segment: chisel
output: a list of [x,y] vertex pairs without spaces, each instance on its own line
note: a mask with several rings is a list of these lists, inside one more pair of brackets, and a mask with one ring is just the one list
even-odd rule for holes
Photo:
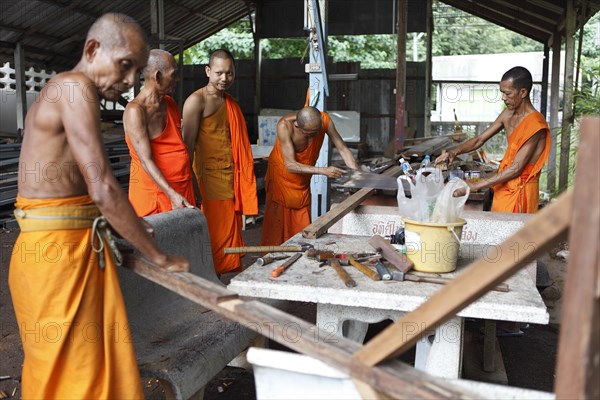
[[288,268],[302,256],[302,253],[298,253],[294,255],[293,256],[271,272],[271,276],[276,278],[277,277],[278,277]]
[[261,257],[256,260],[256,262],[259,266],[263,266],[269,264],[274,261],[279,260],[285,259],[291,256],[287,255],[277,256],[272,256],[266,255],[268,256]]
[[379,273],[370,269],[353,258],[351,257],[347,257],[350,264],[366,275],[373,280],[377,281],[381,280],[381,277]]

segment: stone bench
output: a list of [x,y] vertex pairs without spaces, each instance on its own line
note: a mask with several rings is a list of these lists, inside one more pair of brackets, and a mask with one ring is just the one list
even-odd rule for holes
[[[124,268],[120,268],[120,282],[127,309],[133,341],[143,382],[149,379],[158,379],[169,397],[181,399],[202,397],[204,386],[232,360],[247,348],[257,337],[256,333],[174,293]],[[213,282],[221,284],[214,271],[207,222],[201,211],[197,209],[181,209],[147,217],[147,221],[155,227],[155,239],[159,247],[168,253],[186,257],[190,262],[190,272]]]

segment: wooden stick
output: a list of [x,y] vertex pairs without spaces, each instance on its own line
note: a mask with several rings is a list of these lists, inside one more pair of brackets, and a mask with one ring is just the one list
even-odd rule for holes
[[348,339],[334,335],[292,315],[256,300],[246,301],[237,298],[237,294],[204,279],[189,273],[172,273],[151,264],[146,260],[133,255],[126,255],[124,266],[131,269],[136,273],[190,300],[241,324],[245,327],[301,353],[311,356],[371,386],[376,390],[394,398],[424,398],[428,399],[477,398],[477,396],[465,389],[456,387],[442,379],[433,377],[398,361],[394,361],[380,367],[370,368],[360,364],[353,365],[352,354],[360,348],[359,344]]
[[[451,283],[444,286],[427,301],[414,311],[392,325],[370,341],[354,355],[357,361],[372,366],[395,357],[410,349],[428,330],[448,320],[464,308],[533,260],[567,232],[570,220],[573,193],[569,191],[560,196],[558,200],[550,204],[532,218],[518,231],[498,246],[499,260],[490,268],[489,262],[484,259],[476,260]],[[409,324],[412,330],[417,325],[417,332],[406,333],[404,330]]]
[[233,254],[256,253],[262,253],[285,252],[299,252],[303,251],[302,246],[298,245],[290,245],[286,246],[256,246],[234,247],[228,247],[224,248],[224,254]]
[[[376,189],[370,188],[363,188],[358,191],[334,207],[328,212],[320,217],[302,231],[303,238],[318,238],[323,234],[334,224],[361,204],[361,202],[375,193]],[[382,175],[392,176],[396,177],[400,175],[401,170],[399,166],[394,166],[382,172]]]
[[329,263],[334,269],[338,275],[342,280],[347,287],[352,288],[356,286],[356,283],[341,266],[339,262],[335,259],[331,259],[330,258]]
[[574,201],[569,242],[570,249],[566,279],[564,288],[563,307],[558,347],[555,388],[557,399],[575,398],[600,399],[600,386],[598,385],[600,348],[599,337],[600,302],[596,296],[598,288],[598,281],[600,274],[600,263],[598,247],[600,240],[600,184],[598,174],[600,167],[600,141],[598,132],[600,132],[600,118],[587,118],[582,121],[577,163],[576,182],[574,193]]
[[370,278],[375,281],[377,281],[381,280],[381,277],[376,271],[372,270],[366,266],[352,258],[353,257],[348,257],[348,260],[350,264],[356,268],[361,272]]

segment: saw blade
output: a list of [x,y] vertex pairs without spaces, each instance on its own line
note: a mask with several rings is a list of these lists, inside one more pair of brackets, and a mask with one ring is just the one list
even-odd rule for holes
[[356,170],[348,170],[344,175],[332,181],[332,186],[347,188],[369,188],[389,190],[398,190],[397,178],[390,176],[377,174]]

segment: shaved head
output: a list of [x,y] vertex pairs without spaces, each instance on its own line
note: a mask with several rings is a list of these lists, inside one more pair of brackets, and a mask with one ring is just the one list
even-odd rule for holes
[[296,121],[298,125],[301,129],[311,130],[321,128],[322,120],[320,111],[314,107],[308,106],[303,108],[299,111],[296,116]]
[[171,68],[176,68],[174,57],[168,51],[157,49],[152,49],[149,54],[147,65],[142,72],[145,79],[149,79],[154,73],[154,72],[158,71],[164,74]]
[[208,66],[212,67],[214,59],[217,58],[223,59],[227,59],[231,60],[232,64],[235,62],[234,58],[230,51],[229,51],[225,49],[219,49],[214,51],[210,54]]
[[529,94],[532,88],[532,76],[530,72],[526,68],[519,66],[512,68],[504,73],[500,81],[512,81],[512,86],[518,90],[525,88],[529,96]]
[[118,13],[106,13],[97,19],[88,31],[86,41],[93,39],[97,40],[101,45],[109,50],[119,47],[125,46],[128,42],[128,35],[132,34],[136,35],[146,43],[147,38],[144,32],[137,22],[132,18],[126,15]]

